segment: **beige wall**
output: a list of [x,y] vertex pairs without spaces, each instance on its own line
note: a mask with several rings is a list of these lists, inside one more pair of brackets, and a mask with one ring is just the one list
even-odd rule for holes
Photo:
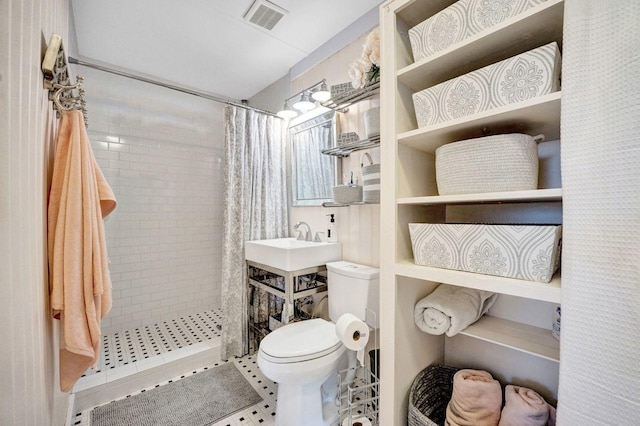
[[0,311],[0,425],[63,425],[67,407],[67,395],[59,391],[57,359],[58,323],[51,319],[48,296],[46,256],[46,211],[56,128],[56,120],[42,82],[40,63],[43,51],[52,33],[58,33],[67,41],[69,0],[8,0],[0,2],[0,299],[3,305]]
[[[291,235],[294,235],[292,227],[298,221],[308,222],[313,232],[320,231],[326,232],[328,223],[327,215],[332,213],[336,214],[339,241],[343,243],[343,260],[379,267],[380,211],[379,204],[336,208],[310,207],[291,207],[290,214]],[[360,56],[367,32],[344,48],[305,72],[291,82],[291,93],[296,93],[325,78],[329,86],[350,81],[348,75],[349,64]],[[363,114],[367,109],[379,105],[379,95],[351,106],[347,112],[339,114],[340,133],[355,131],[361,138],[365,137]],[[375,164],[380,162],[380,148],[356,152],[342,160],[342,170],[348,174],[352,169],[356,175],[360,175],[360,158],[363,153],[369,152]]]

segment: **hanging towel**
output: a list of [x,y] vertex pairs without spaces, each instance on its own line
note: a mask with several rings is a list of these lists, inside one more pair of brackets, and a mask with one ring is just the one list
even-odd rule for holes
[[500,383],[492,377],[490,373],[480,370],[463,369],[454,374],[452,396],[446,408],[446,415],[445,426],[498,426],[502,404],[502,389]]
[[414,310],[414,319],[417,326],[426,333],[438,335],[445,333],[450,337],[454,336],[476,321],[492,307],[498,296],[494,293],[467,288],[441,284],[430,294],[417,303]]
[[80,111],[61,112],[48,210],[48,253],[50,284],[50,302],[55,317],[61,319],[60,364],[60,386],[63,391],[69,391],[84,372],[98,361],[100,341],[100,321],[111,308],[111,283],[109,274],[103,220],[116,206],[116,199],[98,166],[93,155]]
[[511,385],[507,385],[505,391],[505,405],[502,411],[499,426],[555,426],[555,409],[548,404],[538,393],[528,388]]

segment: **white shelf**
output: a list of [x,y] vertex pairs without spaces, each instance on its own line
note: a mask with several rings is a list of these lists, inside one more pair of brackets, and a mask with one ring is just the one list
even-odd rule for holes
[[398,205],[426,205],[449,204],[465,204],[488,203],[513,202],[554,201],[560,201],[562,198],[562,188],[552,188],[550,189],[544,189],[517,191],[467,194],[436,196],[410,197],[396,199]]
[[480,320],[466,328],[460,334],[468,336],[527,353],[556,362],[560,362],[559,341],[554,338],[550,330],[532,326],[525,324],[496,317],[485,315]]
[[564,0],[549,0],[519,15],[487,29],[444,50],[403,68],[397,72],[398,81],[414,91],[419,91],[469,72],[510,57],[553,41],[561,42],[564,10]]
[[542,283],[516,279],[438,268],[416,265],[412,259],[396,262],[395,269],[395,274],[401,276],[471,288],[537,300],[556,303],[561,303],[561,280],[559,274],[554,275],[550,283]]
[[555,92],[550,94],[465,117],[401,133],[397,137],[399,143],[423,151],[433,153],[438,147],[451,142],[492,134],[511,133],[525,133],[531,135],[544,134],[547,141],[560,138],[560,120],[561,92]]

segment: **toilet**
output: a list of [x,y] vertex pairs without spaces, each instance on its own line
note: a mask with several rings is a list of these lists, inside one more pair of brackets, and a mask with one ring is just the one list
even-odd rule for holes
[[259,368],[264,375],[278,384],[275,426],[330,426],[338,420],[336,401],[338,394],[338,371],[356,366],[356,352],[347,349],[336,335],[335,324],[342,314],[349,313],[354,314],[373,328],[379,327],[377,321],[379,302],[379,269],[343,261],[327,263],[328,277],[328,303],[331,322],[318,318],[286,325],[267,335],[260,343],[257,360]]

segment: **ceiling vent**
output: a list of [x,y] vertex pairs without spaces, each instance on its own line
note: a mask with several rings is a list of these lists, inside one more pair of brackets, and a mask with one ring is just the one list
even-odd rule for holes
[[288,11],[266,0],[256,0],[245,14],[243,19],[254,25],[271,31],[274,27]]

